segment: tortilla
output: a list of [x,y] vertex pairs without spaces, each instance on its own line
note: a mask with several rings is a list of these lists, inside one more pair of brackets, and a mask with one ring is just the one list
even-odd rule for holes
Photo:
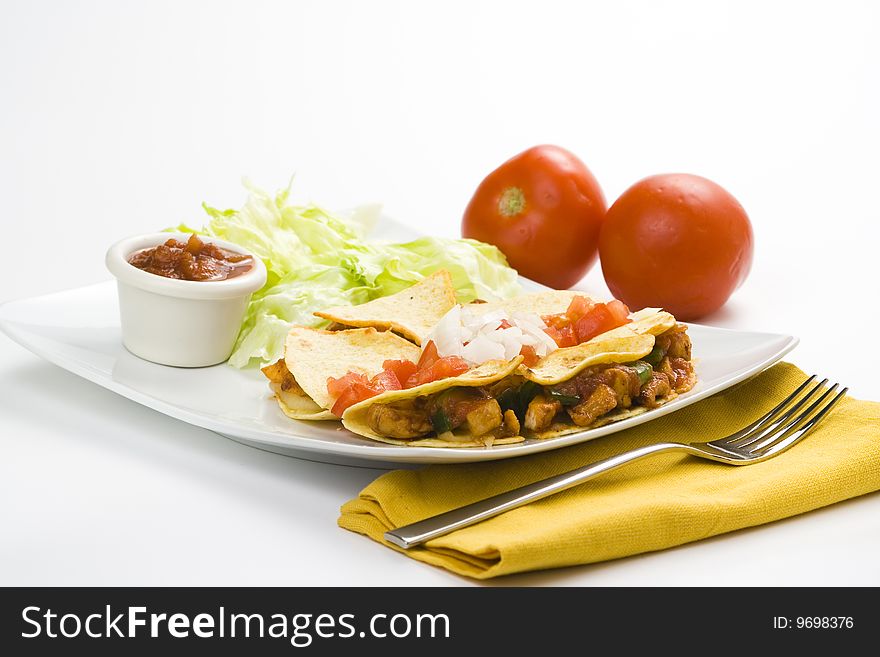
[[675,318],[669,313],[653,309],[645,309],[649,312],[641,311],[633,315],[633,321],[599,335],[586,342],[570,347],[564,347],[551,352],[532,367],[520,366],[518,373],[530,380],[543,385],[554,385],[572,378],[585,369],[594,365],[633,362],[649,354],[654,347],[654,337],[661,334],[675,325]]
[[434,326],[456,303],[455,292],[449,272],[445,270],[439,270],[403,291],[356,306],[343,306],[324,309],[313,314],[343,326],[360,327],[370,327],[393,331],[420,345]]
[[550,353],[531,368],[522,367],[519,373],[527,379],[542,385],[554,385],[569,380],[585,369],[594,365],[633,362],[651,353],[655,341],[653,335],[632,332],[627,335],[619,335],[601,339],[603,335],[576,346],[561,348]]
[[294,419],[317,420],[338,420],[329,410],[334,402],[327,390],[328,377],[340,378],[349,372],[357,372],[371,377],[383,370],[382,365],[385,360],[396,359],[418,361],[420,349],[397,334],[372,328],[362,328],[339,331],[329,331],[293,326],[287,337],[285,347],[285,364],[304,394],[287,394],[287,403],[276,397],[282,412]]
[[484,439],[464,439],[460,441],[445,440],[437,438],[427,438],[408,440],[401,440],[385,437],[376,437],[373,439],[386,443],[399,446],[414,447],[453,448],[462,448],[489,447],[497,445],[503,445],[520,443],[525,441],[525,437],[521,435],[502,438],[495,438],[487,437]]
[[530,312],[540,316],[565,312],[572,300],[576,296],[582,296],[595,302],[596,300],[586,293],[570,290],[546,290],[541,292],[517,296],[509,299],[476,304],[470,304],[464,307],[473,308],[482,312],[489,312],[495,310],[502,310],[508,313],[521,312]]

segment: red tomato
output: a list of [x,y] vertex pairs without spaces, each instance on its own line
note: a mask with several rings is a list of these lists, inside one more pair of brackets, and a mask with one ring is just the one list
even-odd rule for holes
[[395,372],[391,370],[385,370],[373,377],[370,381],[371,387],[372,387],[381,391],[398,390],[402,389],[402,384]]
[[574,331],[577,337],[578,343],[583,343],[598,335],[616,327],[615,319],[605,304],[598,304],[592,309],[574,323]]
[[332,377],[328,378],[327,386],[328,392],[331,396],[336,397],[336,400],[331,408],[331,412],[340,418],[344,411],[350,406],[380,393],[382,390],[366,378],[363,374],[349,372],[338,379]]
[[562,329],[570,324],[570,320],[566,313],[562,313],[560,314],[545,315],[541,317],[547,326],[558,329]]
[[574,346],[578,344],[577,336],[571,323],[560,330],[561,338],[561,342],[557,343],[562,347],[567,346]]
[[464,360],[457,356],[448,356],[440,359],[432,365],[435,376],[434,380],[456,376],[470,370],[470,365]]
[[590,300],[585,297],[578,295],[573,298],[565,313],[565,314],[571,321],[575,321],[587,314],[594,305]]
[[[470,369],[470,366],[461,358],[457,356],[446,356],[448,357],[439,358],[425,368],[421,368],[407,380],[404,387],[410,388],[434,381],[458,375],[463,373]],[[428,343],[433,346],[433,341]]]
[[681,320],[693,320],[717,310],[743,282],[749,273],[753,252],[753,234],[750,222],[742,206],[725,190],[710,180],[689,174],[667,174],[649,177],[636,183],[621,195],[608,211],[601,233],[599,248],[603,274],[612,293],[633,308],[663,307]]
[[364,385],[368,385],[368,380],[364,375],[353,372],[349,372],[340,378],[329,377],[327,381],[327,387],[328,393],[332,396],[338,396],[350,388],[355,383],[360,383]]
[[574,346],[578,344],[572,325],[567,323],[562,326],[558,327],[551,325],[546,328],[545,331],[556,343],[558,347],[565,347]]
[[345,410],[349,407],[373,395],[371,394],[364,394],[351,388],[348,388],[338,397],[331,408],[331,413],[341,418]]
[[422,370],[431,366],[439,357],[439,355],[435,343],[432,341],[428,341],[423,350],[417,365],[417,370]]
[[565,313],[543,316],[543,320],[548,327],[545,331],[552,337],[559,347],[573,346],[586,341],[604,332],[623,325],[630,321],[628,317],[630,311],[624,303],[616,299],[609,302],[595,304],[585,297],[575,295]]
[[417,370],[417,364],[408,360],[387,360],[383,362],[383,369],[394,373],[401,384],[405,383]]
[[524,358],[523,362],[527,367],[531,367],[537,363],[539,359],[535,350],[533,346],[527,345],[523,345],[521,349],[520,353]]
[[568,288],[581,279],[595,262],[600,229],[606,210],[606,202],[600,186],[585,164],[570,152],[557,146],[545,145],[531,148],[513,157],[488,175],[478,187],[464,213],[462,224],[462,236],[494,244],[503,252],[512,266],[525,276],[558,289]]
[[630,310],[624,303],[616,299],[615,299],[605,304],[615,322],[615,326],[621,326],[631,321],[628,317]]

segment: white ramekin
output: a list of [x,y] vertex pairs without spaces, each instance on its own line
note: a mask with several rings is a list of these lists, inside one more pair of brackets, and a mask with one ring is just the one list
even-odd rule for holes
[[164,232],[131,237],[117,242],[107,252],[105,261],[107,267],[117,280],[123,343],[130,352],[149,361],[178,367],[197,367],[213,365],[226,360],[231,353],[252,293],[265,285],[267,274],[262,261],[237,245],[213,238],[199,236],[202,240],[235,252],[251,256],[255,260],[252,268],[243,274],[223,281],[191,281],[171,279],[144,271],[130,264],[127,259],[136,251],[156,246],[172,238],[185,242],[190,235]]

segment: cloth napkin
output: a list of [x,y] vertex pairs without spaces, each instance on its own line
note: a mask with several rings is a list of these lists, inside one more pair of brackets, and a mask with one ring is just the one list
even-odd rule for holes
[[770,410],[807,377],[796,366],[782,362],[751,379],[686,408],[641,425],[579,445],[514,459],[473,464],[437,465],[418,470],[396,470],[380,476],[341,508],[340,527],[359,532],[411,557],[478,580],[518,572],[597,562],[675,546],[715,535],[788,517],[880,489],[880,404],[844,397],[801,443],[769,461],[742,467],[733,467],[680,454],[656,455],[623,467],[571,489],[405,551],[383,540],[383,532],[640,446],[671,440],[695,442],[726,436]]

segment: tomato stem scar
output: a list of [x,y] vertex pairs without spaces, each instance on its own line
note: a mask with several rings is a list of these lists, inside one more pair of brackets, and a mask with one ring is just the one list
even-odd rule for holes
[[524,191],[517,187],[508,187],[502,193],[499,200],[498,208],[501,215],[507,217],[513,217],[523,212],[526,204]]

